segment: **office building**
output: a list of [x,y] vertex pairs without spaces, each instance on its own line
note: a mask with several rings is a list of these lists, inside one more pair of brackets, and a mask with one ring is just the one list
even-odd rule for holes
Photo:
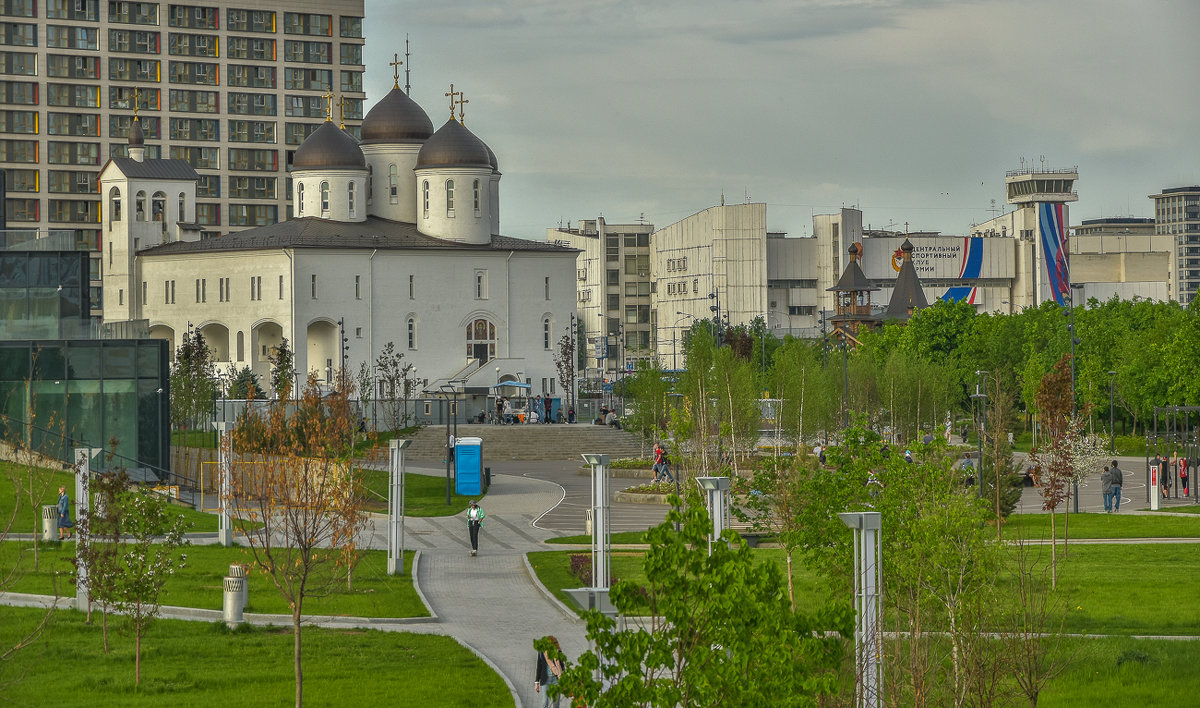
[[1200,186],[1166,188],[1159,194],[1149,195],[1154,202],[1155,234],[1171,236],[1173,242],[1170,271],[1174,275],[1172,298],[1188,305],[1195,297],[1200,284]]

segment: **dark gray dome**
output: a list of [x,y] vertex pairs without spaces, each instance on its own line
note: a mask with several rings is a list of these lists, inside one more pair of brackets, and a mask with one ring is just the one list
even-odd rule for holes
[[295,152],[293,159],[293,170],[300,170],[340,168],[362,169],[366,167],[364,156],[355,139],[332,122],[327,120],[304,141]]
[[422,108],[399,88],[393,88],[389,93],[374,105],[366,115],[361,125],[362,142],[417,142],[427,140],[433,133],[432,122]]
[[139,119],[135,116],[128,133],[128,147],[143,147],[145,136]]
[[493,169],[493,163],[486,145],[456,120],[452,118],[427,140],[419,152],[416,163],[416,169],[435,167],[475,167]]
[[488,155],[490,165],[494,173],[499,173],[498,162],[495,154],[493,150],[485,143],[483,143]]

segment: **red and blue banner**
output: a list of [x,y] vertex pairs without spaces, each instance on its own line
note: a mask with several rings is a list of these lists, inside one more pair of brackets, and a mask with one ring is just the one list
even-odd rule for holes
[[1065,219],[1066,205],[1061,203],[1038,203],[1038,219],[1042,248],[1043,266],[1049,286],[1050,293],[1059,305],[1064,305],[1069,300],[1070,286],[1067,235]]

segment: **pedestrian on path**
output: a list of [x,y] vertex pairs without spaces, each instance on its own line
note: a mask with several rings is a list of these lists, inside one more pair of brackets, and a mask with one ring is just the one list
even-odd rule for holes
[[476,556],[478,549],[478,537],[485,515],[484,511],[478,504],[476,500],[472,500],[467,511],[467,517],[470,540],[472,549],[470,553],[471,556]]
[[1112,474],[1109,466],[1105,465],[1100,478],[1103,497],[1104,508],[1106,513],[1112,513],[1112,492],[1113,488],[1112,481]]
[[1119,468],[1117,460],[1113,460],[1109,469],[1109,473],[1111,478],[1111,492],[1113,512],[1119,512],[1123,482],[1123,471]]
[[671,474],[669,459],[661,443],[655,447],[655,461],[652,469],[655,474],[655,483],[660,482],[665,475],[673,484],[675,480],[672,473]]
[[563,663],[556,657],[561,651],[561,647],[556,637],[551,635],[546,637],[554,647],[554,656],[549,652],[539,652],[537,656],[535,683],[535,692],[542,694],[542,708],[558,707],[560,703],[560,697],[551,697],[548,691],[542,691],[550,686],[558,684],[563,671]]
[[58,537],[60,541],[64,539],[64,531],[66,534],[65,538],[71,538],[75,524],[70,515],[70,499],[64,487],[59,486],[59,496],[57,504],[58,514]]

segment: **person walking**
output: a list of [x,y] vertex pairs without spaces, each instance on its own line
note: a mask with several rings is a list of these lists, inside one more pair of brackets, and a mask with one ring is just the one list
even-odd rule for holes
[[504,402],[504,398],[498,395],[496,402],[496,415],[494,424],[499,425],[503,424]]
[[59,486],[59,497],[57,502],[58,518],[57,528],[59,541],[64,540],[64,531],[67,539],[71,538],[75,524],[70,515],[70,499],[64,487]]
[[1105,465],[1100,478],[1105,512],[1112,513],[1112,476],[1109,465]]
[[1112,509],[1114,513],[1119,512],[1123,482],[1123,471],[1119,468],[1117,460],[1113,460],[1109,469],[1111,480]]
[[542,708],[560,707],[560,697],[551,697],[548,692],[542,690],[553,685],[557,685],[563,672],[563,664],[557,657],[557,653],[561,651],[561,647],[556,637],[552,635],[546,637],[554,647],[556,653],[552,656],[550,652],[538,652],[535,676],[535,692],[542,694]]
[[513,424],[513,410],[511,402],[506,396],[503,401],[502,414],[504,424]]
[[655,474],[655,482],[659,483],[665,475],[672,483],[675,481],[673,475],[670,470],[669,459],[661,443],[655,447],[655,461],[653,466],[653,470]]
[[1185,497],[1189,496],[1189,475],[1188,460],[1186,455],[1180,455],[1178,459],[1178,477],[1180,485],[1182,488],[1182,495]]
[[544,412],[543,421],[545,424],[549,424],[553,422],[552,415],[552,400],[548,395],[544,399]]
[[471,556],[476,556],[478,549],[478,537],[485,515],[484,511],[478,504],[476,500],[472,500],[467,511],[467,518],[470,540],[472,549],[470,553]]

